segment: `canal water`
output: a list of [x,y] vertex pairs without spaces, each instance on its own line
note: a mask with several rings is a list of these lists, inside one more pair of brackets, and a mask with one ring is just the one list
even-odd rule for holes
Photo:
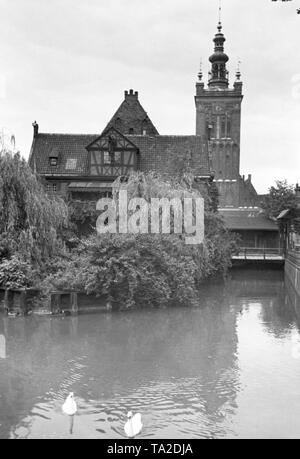
[[[140,438],[152,439],[229,438],[300,438],[300,309],[290,302],[282,270],[233,269],[226,282],[218,281],[203,288],[198,307],[193,307],[86,315],[77,317],[44,317],[10,318],[0,315],[0,438],[123,438],[127,412],[131,410],[142,414],[144,428]],[[78,407],[72,428],[69,418],[62,413],[62,405],[70,390],[74,392]]]

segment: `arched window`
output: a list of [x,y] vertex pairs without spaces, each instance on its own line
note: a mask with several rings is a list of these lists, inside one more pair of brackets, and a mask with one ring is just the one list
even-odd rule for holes
[[227,137],[226,132],[226,116],[222,116],[221,119],[221,138],[225,138]]
[[231,120],[229,116],[227,118],[227,137],[230,138],[231,136]]

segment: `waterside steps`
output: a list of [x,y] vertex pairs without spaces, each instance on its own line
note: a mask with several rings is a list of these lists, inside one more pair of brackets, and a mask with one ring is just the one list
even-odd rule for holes
[[242,247],[237,253],[233,254],[231,258],[234,265],[235,264],[244,264],[245,262],[250,263],[268,263],[279,264],[284,265],[285,261],[285,257],[282,249],[276,248],[260,248]]

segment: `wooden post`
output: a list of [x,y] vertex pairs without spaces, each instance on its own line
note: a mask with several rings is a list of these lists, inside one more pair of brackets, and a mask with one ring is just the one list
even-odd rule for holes
[[61,312],[61,295],[58,293],[51,293],[50,300],[50,306],[52,314],[56,314]]
[[9,290],[6,289],[5,292],[4,303],[4,307],[7,314],[9,311]]
[[77,315],[78,313],[78,296],[77,292],[72,292],[70,296],[71,306],[71,314],[73,315]]
[[26,293],[25,291],[21,291],[20,293],[19,306],[22,313],[23,314],[25,315],[26,313]]

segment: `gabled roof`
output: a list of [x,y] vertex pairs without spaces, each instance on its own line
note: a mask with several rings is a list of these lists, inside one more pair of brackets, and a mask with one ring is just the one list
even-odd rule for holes
[[161,136],[134,136],[128,135],[128,139],[132,141],[139,149],[140,155],[140,166],[141,170],[156,170],[162,172],[175,173],[179,171],[180,167],[189,165],[195,174],[201,176],[211,176],[207,143],[201,136],[173,136],[169,135]]
[[283,219],[287,217],[291,212],[291,209],[285,209],[287,210],[283,210],[279,215],[277,218],[277,220]]
[[226,227],[233,231],[245,230],[270,231],[278,231],[278,226],[276,222],[270,219],[264,215],[260,208],[250,208],[242,209],[238,209],[221,209],[220,212],[224,218]]
[[290,208],[292,209],[287,209],[282,211],[277,218],[277,220],[292,219],[296,219],[300,217],[300,208]]
[[129,134],[131,129],[133,129],[133,134],[142,135],[144,130],[146,130],[147,135],[158,135],[159,133],[150,119],[147,113],[142,106],[139,101],[138,96],[138,92],[133,92],[133,90],[125,91],[125,98],[124,100],[107,125],[104,131],[111,127],[115,127],[119,131],[126,135]]
[[[203,176],[210,176],[211,172],[210,169],[207,142],[200,136],[121,136],[138,148],[140,160],[139,168],[143,171],[158,170],[156,171],[173,173],[177,171],[181,164],[189,164],[196,175]],[[92,145],[100,139],[99,135],[61,134],[52,134],[38,133],[34,139],[29,162],[31,167],[40,175],[88,176],[89,174],[89,155],[87,147]],[[49,160],[52,151],[59,152],[58,166],[51,167]]]
[[109,127],[109,128],[105,130],[102,134],[92,141],[86,148],[88,151],[94,148],[94,149],[101,148],[109,149],[109,144],[111,139],[115,140],[116,144],[120,144],[120,148],[126,148],[126,149],[131,147],[135,149],[137,149],[137,147],[133,142],[129,140],[128,136],[124,136],[123,134],[113,127]]

